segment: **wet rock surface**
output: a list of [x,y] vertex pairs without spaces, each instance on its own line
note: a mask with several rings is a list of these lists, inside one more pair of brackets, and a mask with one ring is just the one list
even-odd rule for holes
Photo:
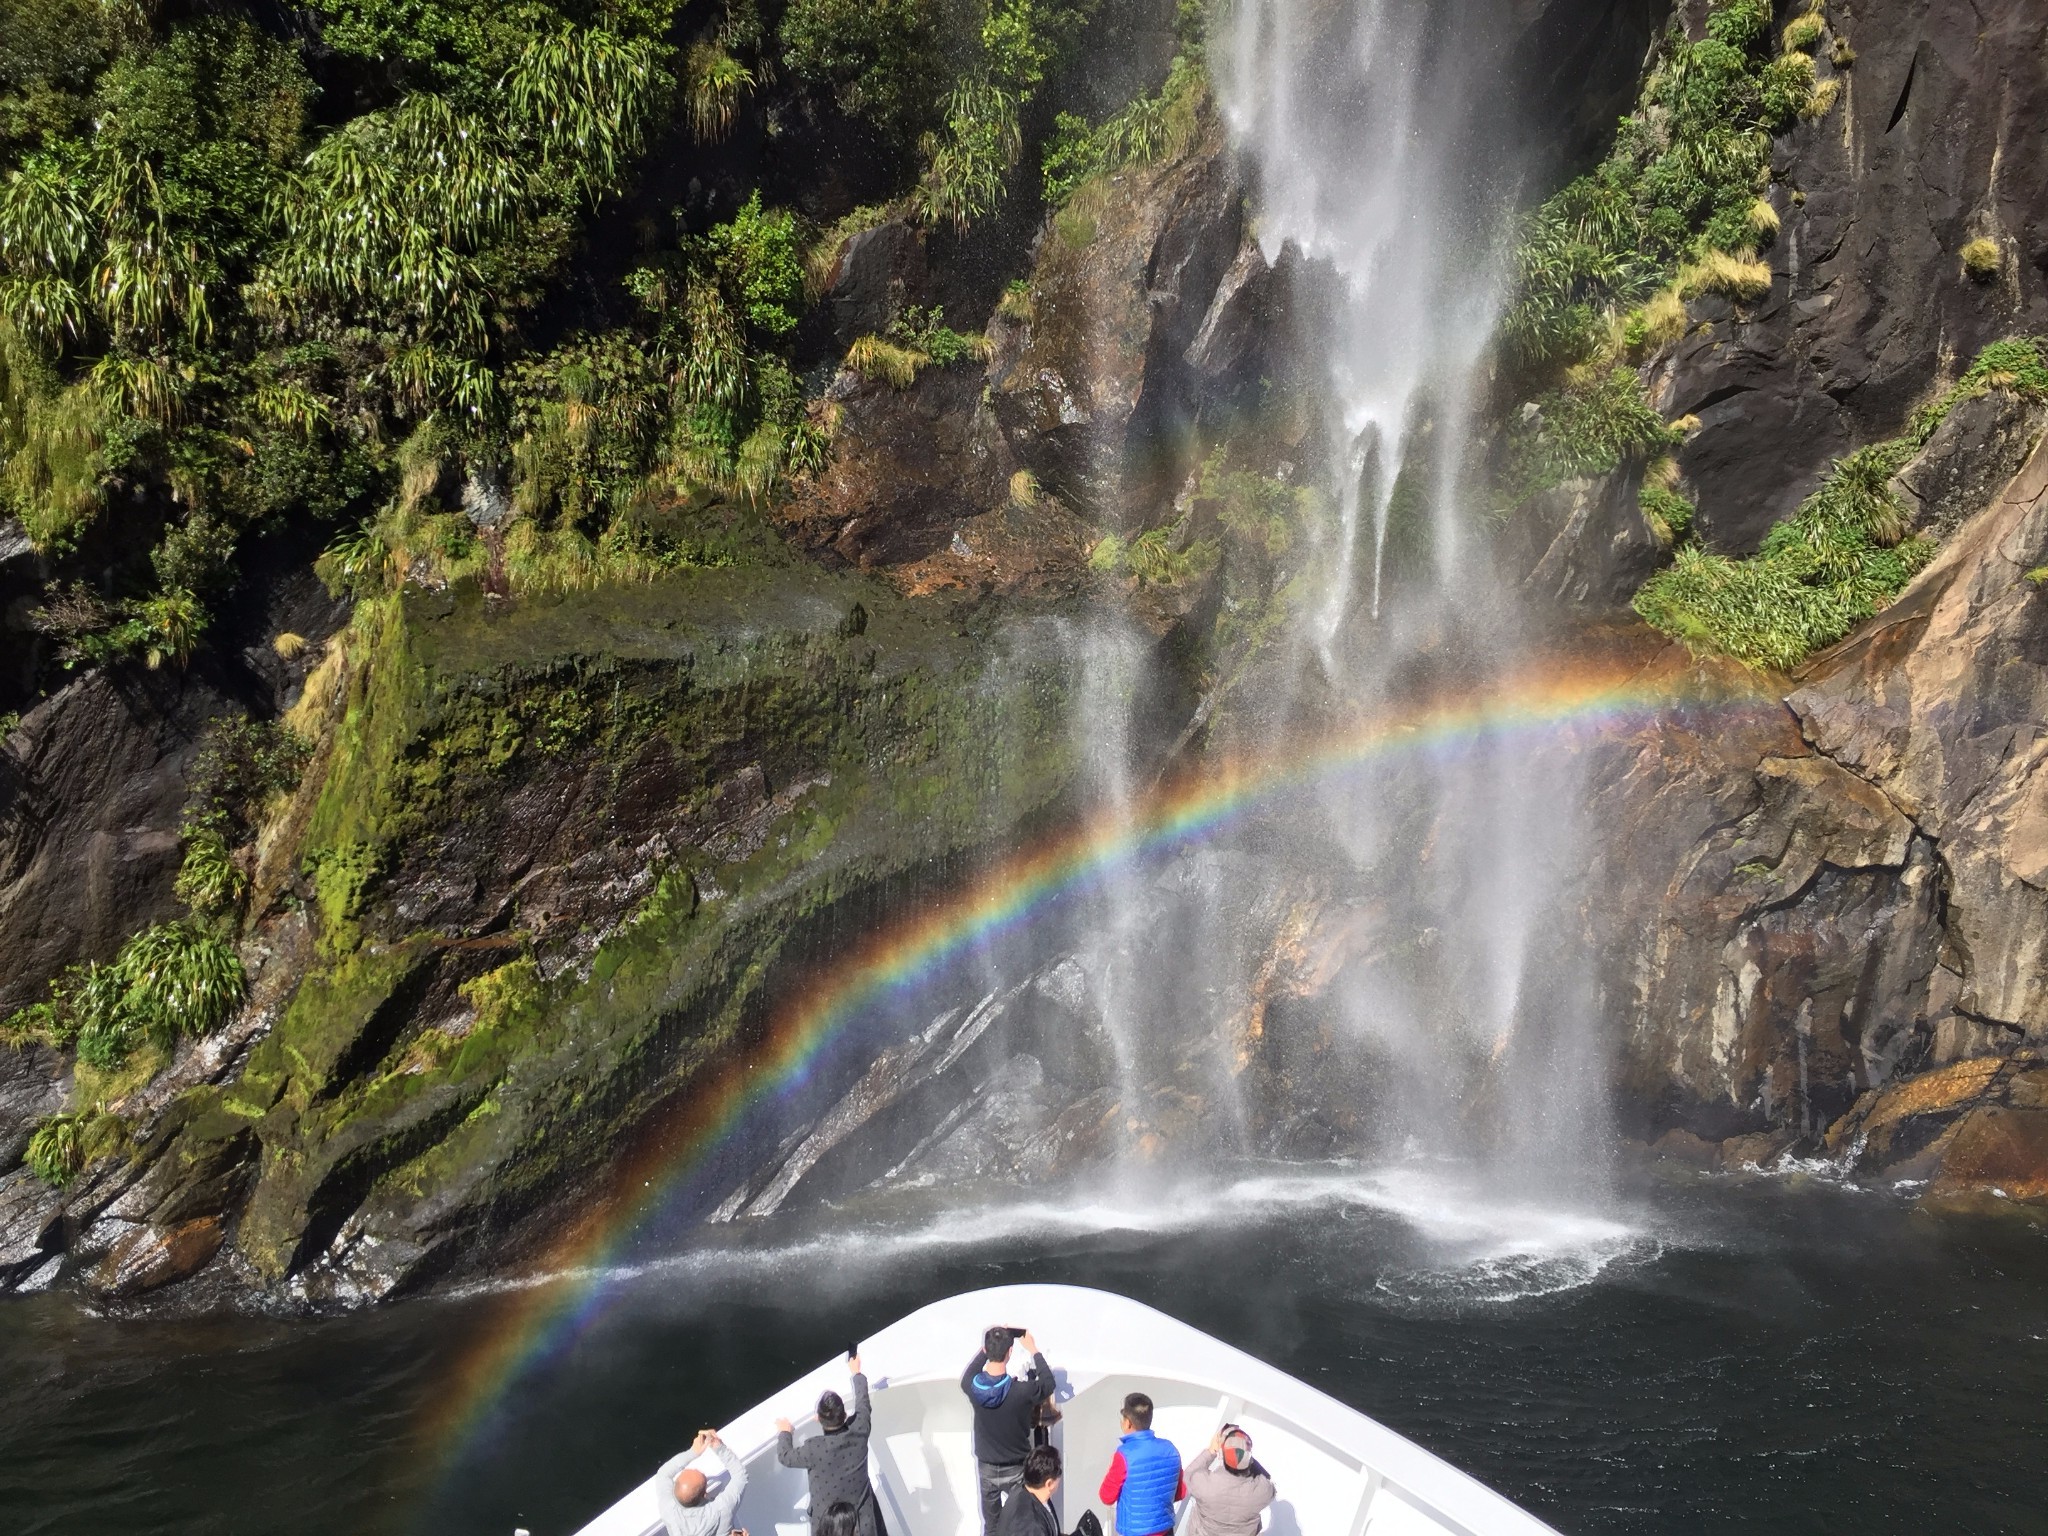
[[1173,458],[1197,405],[1187,353],[1200,334],[1219,286],[1239,256],[1244,194],[1220,125],[1211,120],[1193,152],[1157,166],[1126,170],[1085,186],[1043,235],[1032,285],[1034,319],[999,352],[989,374],[992,409],[1013,454],[1047,489],[1092,520],[1114,527],[1140,526],[1155,502],[1169,498],[1180,471]]
[[[1694,331],[1674,352],[1656,382],[1666,418],[1695,415],[1700,423],[1677,455],[1687,483],[1697,492],[1700,534],[1717,551],[1747,554],[1813,490],[1832,457],[1892,435],[1936,382],[1954,377],[1986,343],[2048,325],[2048,84],[2037,67],[2039,18],[2022,4],[1973,9],[1876,0],[1832,22],[1853,48],[1854,63],[1838,70],[1823,54],[1819,73],[1839,81],[1840,97],[1829,115],[1793,129],[1774,146],[1773,175],[1787,191],[1777,208],[1783,226],[1766,256],[1774,271],[1771,295],[1751,306],[1710,299],[1693,304]],[[1959,251],[1976,237],[1995,240],[2002,260],[1996,281],[1978,282],[1963,272]]]

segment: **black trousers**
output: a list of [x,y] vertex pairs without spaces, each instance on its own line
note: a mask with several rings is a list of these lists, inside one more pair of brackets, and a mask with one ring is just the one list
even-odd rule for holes
[[983,1536],[994,1536],[996,1525],[1005,1497],[1020,1493],[1023,1485],[1024,1468],[1022,1463],[998,1464],[978,1462],[979,1484],[983,1522]]

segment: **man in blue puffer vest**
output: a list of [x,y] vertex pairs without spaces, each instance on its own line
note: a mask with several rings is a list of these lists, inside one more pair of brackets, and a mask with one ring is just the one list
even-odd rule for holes
[[1115,1505],[1115,1529],[1119,1536],[1169,1536],[1174,1526],[1174,1505],[1188,1496],[1179,1454],[1173,1443],[1155,1435],[1150,1427],[1155,1406],[1146,1394],[1133,1392],[1125,1398],[1122,1409],[1120,1446],[1098,1490],[1101,1503]]

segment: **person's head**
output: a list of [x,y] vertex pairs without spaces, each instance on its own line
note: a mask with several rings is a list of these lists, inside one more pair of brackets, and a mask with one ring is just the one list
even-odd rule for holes
[[1154,1409],[1153,1401],[1145,1393],[1131,1392],[1123,1401],[1121,1415],[1125,1432],[1146,1431],[1151,1427]]
[[987,1329],[984,1338],[984,1351],[990,1365],[999,1367],[1008,1359],[1013,1343],[1013,1336],[1007,1328],[998,1326]]
[[1035,1447],[1027,1456],[1023,1465],[1023,1479],[1026,1490],[1048,1500],[1059,1483],[1062,1473],[1062,1462],[1060,1452],[1050,1445]]
[[694,1506],[702,1500],[707,1484],[704,1473],[693,1467],[688,1467],[677,1473],[674,1481],[673,1490],[679,1503],[686,1507]]
[[856,1506],[846,1501],[840,1500],[832,1503],[825,1512],[817,1527],[815,1536],[857,1536],[858,1526]]
[[1239,1427],[1231,1425],[1226,1427],[1220,1439],[1220,1455],[1225,1469],[1239,1476],[1250,1476],[1254,1469],[1251,1437]]
[[835,1432],[843,1428],[847,1421],[847,1413],[842,1397],[835,1391],[828,1390],[821,1394],[817,1408],[817,1417],[821,1428],[827,1432]]

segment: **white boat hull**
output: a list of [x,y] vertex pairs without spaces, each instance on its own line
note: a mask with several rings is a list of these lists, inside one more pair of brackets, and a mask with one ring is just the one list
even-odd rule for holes
[[[1143,1304],[1101,1291],[1058,1285],[1013,1285],[960,1294],[921,1309],[860,1343],[873,1398],[870,1472],[891,1536],[979,1536],[980,1521],[969,1404],[958,1380],[988,1325],[1030,1326],[1055,1373],[1062,1419],[1053,1432],[1067,1468],[1057,1504],[1064,1530],[1092,1507],[1110,1532],[1114,1521],[1093,1496],[1118,1442],[1118,1412],[1125,1393],[1144,1390],[1155,1402],[1154,1429],[1189,1456],[1228,1421],[1245,1427],[1279,1494],[1266,1519],[1268,1536],[1556,1536],[1547,1526],[1460,1470],[1304,1382]],[[721,1428],[722,1438],[747,1467],[749,1482],[736,1522],[754,1536],[810,1536],[805,1475],[778,1466],[774,1419],[789,1417],[802,1435],[823,1389],[847,1390],[845,1361],[833,1359]],[[584,1528],[580,1536],[648,1536],[661,1530],[651,1477]]]

